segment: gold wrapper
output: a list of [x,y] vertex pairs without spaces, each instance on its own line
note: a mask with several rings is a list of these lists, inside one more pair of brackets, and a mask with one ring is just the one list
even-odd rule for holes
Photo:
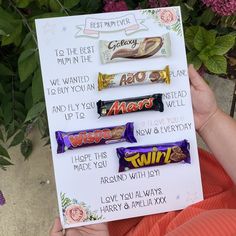
[[163,70],[140,71],[134,72],[129,72],[114,74],[104,74],[99,72],[98,79],[98,90],[101,91],[102,89],[123,86],[135,85],[140,84],[148,84],[163,83],[170,84],[170,72],[168,64]]

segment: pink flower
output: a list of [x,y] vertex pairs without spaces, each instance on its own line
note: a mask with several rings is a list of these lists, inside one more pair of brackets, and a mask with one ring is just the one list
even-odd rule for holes
[[177,22],[177,17],[176,12],[172,9],[160,9],[159,13],[158,11],[160,22],[163,23],[165,25],[171,25]]
[[105,4],[103,9],[104,9],[105,12],[109,12],[122,11],[128,10],[128,7],[125,1],[123,0],[116,1],[114,0],[105,0],[104,3]]
[[149,0],[148,2],[148,6],[151,8],[155,8],[159,7],[158,0]]
[[66,218],[66,222],[69,224],[73,224],[84,221],[87,217],[87,215],[85,209],[81,206],[77,204],[73,204],[69,206],[65,209],[65,213],[64,213]]
[[220,15],[223,16],[231,15],[235,13],[236,11],[236,1],[234,0],[202,0],[202,1],[207,7],[211,7],[212,11],[215,12]]
[[206,71],[205,70],[204,66],[201,66],[198,70],[198,74],[199,72],[200,76],[204,77]]
[[151,8],[165,7],[169,5],[168,0],[149,0],[148,2],[148,6]]

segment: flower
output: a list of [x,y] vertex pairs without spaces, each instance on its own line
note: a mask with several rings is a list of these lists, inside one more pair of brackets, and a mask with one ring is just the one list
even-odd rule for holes
[[103,10],[106,12],[108,12],[123,11],[128,10],[128,7],[125,1],[123,0],[116,1],[114,0],[105,0],[104,2],[104,6]]
[[149,0],[148,2],[148,6],[151,8],[155,8],[159,7],[158,1],[156,0]]
[[168,0],[149,0],[148,2],[148,6],[151,8],[165,7],[169,5]]
[[0,191],[0,205],[4,205],[6,201],[1,190]]
[[234,0],[202,0],[202,1],[207,7],[211,7],[212,11],[217,13],[218,14],[222,16],[227,16],[234,14],[236,11],[236,1]]
[[73,224],[84,221],[87,217],[87,214],[84,208],[81,206],[77,204],[71,204],[73,205],[69,205],[65,210],[65,214],[64,212],[66,218],[66,222],[69,224]]
[[199,72],[200,76],[204,77],[206,71],[205,70],[204,66],[201,66],[198,70],[198,74]]
[[160,22],[165,25],[171,25],[176,23],[177,21],[177,17],[176,12],[172,9],[161,9],[158,11]]

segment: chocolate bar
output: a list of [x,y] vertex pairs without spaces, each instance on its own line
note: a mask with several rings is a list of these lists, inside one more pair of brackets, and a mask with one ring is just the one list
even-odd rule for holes
[[162,94],[152,94],[154,95],[150,95],[138,97],[128,98],[116,100],[103,101],[99,100],[97,103],[97,111],[100,116],[109,116],[128,113],[142,111],[147,111],[151,110],[163,112],[164,110],[164,106],[162,100]]
[[141,84],[145,84],[164,83],[169,84],[170,82],[170,75],[169,66],[167,66],[162,70],[141,71],[134,72],[130,72],[114,74],[105,74],[99,73],[98,78],[98,90],[100,91],[105,88],[111,88],[115,87],[132,85]]
[[83,147],[102,144],[108,144],[127,141],[128,142],[132,143],[137,142],[135,137],[134,136],[134,127],[132,122],[129,122],[125,125],[116,126],[110,127],[93,129],[77,131],[70,132],[56,131],[55,133],[58,146],[57,149],[57,153],[62,153],[69,149],[73,149]]
[[129,59],[139,59],[151,57],[166,57],[170,56],[171,52],[170,43],[170,37],[168,33],[161,36],[142,38],[132,39],[128,39],[114,40],[110,41],[100,40],[100,54],[101,60],[103,64],[119,61],[123,61]]
[[189,141],[185,140],[175,142],[163,144],[159,144],[144,146],[129,147],[125,148],[123,147],[117,148],[117,154],[119,158],[119,172],[125,171],[127,170],[145,167],[157,166],[162,165],[173,163],[181,162],[186,163],[191,163],[189,150],[190,146]]

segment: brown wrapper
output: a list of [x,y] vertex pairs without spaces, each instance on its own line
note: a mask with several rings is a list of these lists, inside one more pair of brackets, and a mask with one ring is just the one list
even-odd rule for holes
[[130,72],[114,74],[105,74],[99,73],[98,78],[98,90],[100,91],[103,89],[108,88],[112,88],[116,87],[134,85],[141,84],[145,84],[164,83],[169,84],[170,82],[170,75],[169,66],[167,66],[162,70],[141,71],[134,72]]

